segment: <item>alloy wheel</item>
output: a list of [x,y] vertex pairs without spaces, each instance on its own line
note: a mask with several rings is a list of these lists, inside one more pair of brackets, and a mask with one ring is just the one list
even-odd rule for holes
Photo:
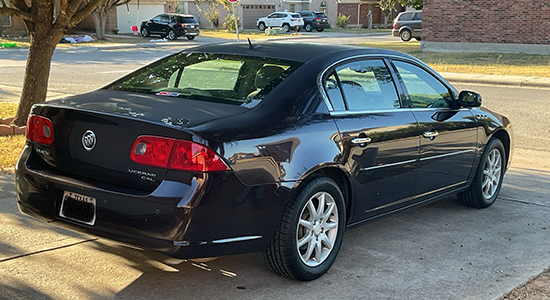
[[327,258],[333,249],[338,233],[338,209],[334,199],[329,193],[321,191],[313,195],[307,202],[302,210],[297,227],[296,244],[298,253],[303,263],[310,267],[315,267],[323,263]]
[[484,168],[483,172],[482,189],[482,193],[485,199],[490,199],[495,194],[498,188],[501,179],[502,165],[502,157],[500,151],[497,149],[492,149],[487,158]]

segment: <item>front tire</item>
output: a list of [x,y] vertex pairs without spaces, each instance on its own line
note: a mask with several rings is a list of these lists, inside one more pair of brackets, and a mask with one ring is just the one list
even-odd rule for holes
[[286,206],[281,222],[276,231],[270,245],[265,251],[265,258],[274,272],[282,276],[303,281],[310,281],[318,278],[327,272],[335,261],[342,243],[346,218],[344,198],[337,184],[331,178],[320,176],[305,180],[301,187]]
[[266,27],[264,23],[262,22],[258,24],[258,29],[261,31],[265,31]]
[[187,38],[189,40],[194,40],[195,38],[195,36],[188,35]]
[[410,40],[412,36],[410,31],[406,29],[404,30],[402,30],[400,34],[400,38],[403,39],[401,40],[406,42],[410,41]]
[[485,150],[483,153],[476,171],[473,181],[467,190],[457,195],[460,202],[467,206],[477,208],[485,208],[491,206],[497,198],[501,188],[507,160],[503,144],[498,138],[492,138],[486,146]]
[[142,27],[140,33],[141,31],[141,35],[144,37],[148,37],[150,36],[150,32],[148,28],[146,27]]

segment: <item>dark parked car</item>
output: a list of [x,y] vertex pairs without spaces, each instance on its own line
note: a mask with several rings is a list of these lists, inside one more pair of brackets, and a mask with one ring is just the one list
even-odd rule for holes
[[392,33],[393,37],[400,37],[404,41],[409,41],[412,37],[419,41],[421,40],[422,24],[422,11],[414,11],[412,12],[403,12],[398,14],[394,21]]
[[142,36],[148,37],[152,34],[159,35],[164,38],[165,37],[171,40],[174,40],[181,36],[187,37],[187,39],[192,40],[200,34],[199,24],[193,15],[173,14],[164,14],[160,14],[149,20],[142,22],[140,29]]
[[299,13],[302,17],[304,21],[304,28],[307,32],[311,32],[314,28],[315,29],[320,32],[321,32],[329,25],[328,20],[325,14],[321,12],[309,11],[300,11]]
[[497,198],[513,150],[510,121],[506,118],[481,106],[481,95],[468,91],[459,92],[421,61],[400,52],[351,46],[267,42],[256,45],[237,43],[205,45],[168,56],[142,68],[99,90],[36,105],[32,108],[27,127],[27,141],[16,168],[17,203],[21,211],[36,218],[75,230],[154,250],[179,258],[201,258],[263,250],[270,267],[280,275],[300,280],[313,280],[328,271],[338,255],[345,229],[455,194],[464,205],[479,208],[489,207]]

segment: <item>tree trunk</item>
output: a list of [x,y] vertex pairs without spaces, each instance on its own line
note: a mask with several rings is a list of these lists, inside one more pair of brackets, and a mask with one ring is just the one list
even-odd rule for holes
[[30,40],[30,44],[24,78],[23,85],[22,94],[17,112],[13,124],[20,126],[25,125],[32,105],[46,101],[49,76],[50,75],[51,61],[55,48],[57,44],[63,36],[63,32],[57,32],[49,28],[44,28],[37,25],[34,31],[29,31]]
[[101,7],[99,7],[91,13],[92,19],[94,23],[96,34],[96,38],[99,40],[106,40],[106,24],[108,13]]

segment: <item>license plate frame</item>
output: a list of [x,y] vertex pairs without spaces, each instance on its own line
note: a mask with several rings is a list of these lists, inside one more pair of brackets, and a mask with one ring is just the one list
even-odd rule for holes
[[61,200],[61,205],[59,211],[59,216],[66,219],[92,226],[94,226],[96,219],[96,199],[93,197],[80,194],[73,192],[68,191],[64,191],[63,196]]

